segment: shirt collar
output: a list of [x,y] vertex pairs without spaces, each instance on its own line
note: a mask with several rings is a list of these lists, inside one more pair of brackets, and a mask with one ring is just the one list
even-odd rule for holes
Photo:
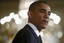
[[29,27],[30,25],[34,31],[39,38],[39,36],[40,34],[38,30],[35,25],[31,24],[33,23],[28,23]]

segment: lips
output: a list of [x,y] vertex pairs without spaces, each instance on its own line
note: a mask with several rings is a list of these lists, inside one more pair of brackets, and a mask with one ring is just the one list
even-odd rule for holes
[[49,21],[49,19],[45,18],[47,19],[43,19],[42,21],[42,25],[44,26],[47,26]]
[[43,22],[48,23],[49,19],[44,19]]

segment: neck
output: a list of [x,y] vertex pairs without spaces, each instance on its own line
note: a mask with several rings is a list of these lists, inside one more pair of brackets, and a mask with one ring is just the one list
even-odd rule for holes
[[29,23],[31,23],[36,26],[39,32],[41,31],[41,27],[40,29],[35,23],[29,21]]

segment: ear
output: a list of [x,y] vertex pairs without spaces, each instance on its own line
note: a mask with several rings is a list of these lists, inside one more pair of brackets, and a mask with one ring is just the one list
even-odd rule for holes
[[28,12],[28,17],[31,18],[33,17],[33,12],[29,11]]

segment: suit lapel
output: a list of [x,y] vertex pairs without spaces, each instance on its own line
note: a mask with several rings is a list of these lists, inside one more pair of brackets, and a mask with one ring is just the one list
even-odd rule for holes
[[37,43],[41,43],[40,42],[38,37],[32,28],[28,25],[26,25],[31,32],[32,32],[34,36],[37,41]]

